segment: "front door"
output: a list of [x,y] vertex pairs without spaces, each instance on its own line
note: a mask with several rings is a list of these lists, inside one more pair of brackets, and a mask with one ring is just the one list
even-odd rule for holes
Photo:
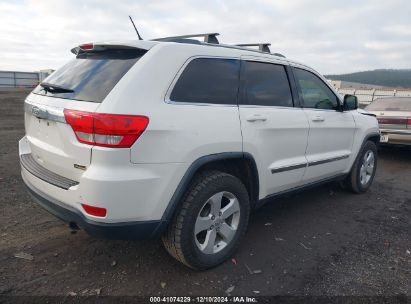
[[320,77],[312,72],[304,69],[294,68],[294,74],[301,100],[310,126],[306,156],[308,164],[303,180],[307,183],[332,177],[342,173],[347,170],[351,153],[355,129],[355,123],[351,112],[342,112],[339,99]]

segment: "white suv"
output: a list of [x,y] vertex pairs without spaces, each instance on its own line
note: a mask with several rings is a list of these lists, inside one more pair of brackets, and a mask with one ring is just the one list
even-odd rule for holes
[[25,99],[25,121],[26,135],[19,142],[22,177],[33,198],[50,212],[70,224],[73,229],[82,228],[92,236],[122,239],[162,237],[166,248],[175,258],[192,268],[203,269],[215,266],[232,255],[246,230],[250,211],[276,196],[334,180],[343,180],[354,192],[361,193],[370,188],[377,165],[377,145],[380,139],[378,124],[374,115],[358,109],[356,97],[346,95],[343,101],[322,76],[307,66],[267,52],[267,45],[261,45],[261,51],[243,47],[218,44],[214,34],[206,34],[207,42],[176,37],[147,41],[128,41],[85,44],[73,49],[74,59],[48,77]]

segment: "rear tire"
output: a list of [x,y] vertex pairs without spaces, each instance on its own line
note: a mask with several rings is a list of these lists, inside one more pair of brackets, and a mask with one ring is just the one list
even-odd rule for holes
[[377,166],[377,147],[375,143],[371,141],[367,141],[360,151],[345,184],[352,192],[357,193],[363,193],[367,191],[370,187],[373,181],[376,172]]
[[247,228],[250,210],[249,196],[245,187],[239,179],[229,174],[217,171],[208,171],[199,175],[195,180],[184,196],[181,209],[177,212],[162,239],[166,249],[174,258],[191,268],[199,270],[215,267],[229,258],[236,250]]

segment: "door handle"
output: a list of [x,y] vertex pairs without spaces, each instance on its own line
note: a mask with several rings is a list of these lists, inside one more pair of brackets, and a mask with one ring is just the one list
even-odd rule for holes
[[267,119],[267,117],[259,114],[256,114],[251,116],[246,119],[249,122],[264,121],[268,120]]
[[313,122],[321,122],[325,121],[325,118],[322,116],[318,115],[313,118],[312,119]]

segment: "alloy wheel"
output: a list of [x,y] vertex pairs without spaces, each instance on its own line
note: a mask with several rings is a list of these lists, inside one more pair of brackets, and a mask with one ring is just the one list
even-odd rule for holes
[[240,205],[236,196],[229,192],[223,191],[215,194],[208,199],[200,210],[195,223],[194,234],[195,241],[198,248],[203,254],[213,254],[218,252],[225,248],[234,238],[237,231],[240,219]]
[[374,172],[375,160],[374,152],[370,150],[368,150],[364,155],[362,164],[360,170],[360,182],[363,186],[367,184],[370,180],[371,179]]

